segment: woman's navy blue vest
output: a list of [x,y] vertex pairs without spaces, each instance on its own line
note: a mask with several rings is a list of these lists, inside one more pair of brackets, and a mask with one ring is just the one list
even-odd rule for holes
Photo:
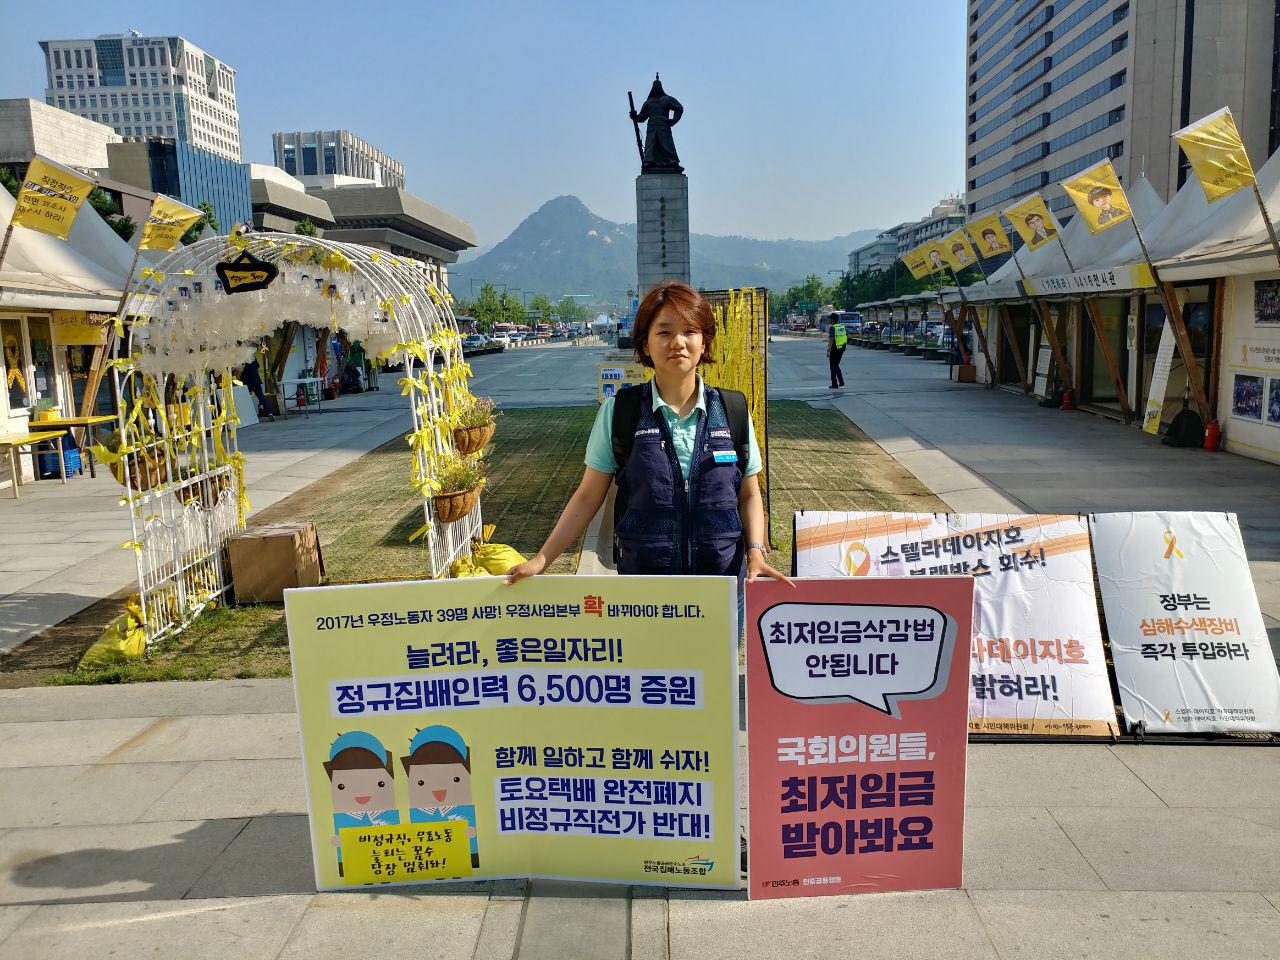
[[646,384],[630,456],[615,476],[621,494],[625,496],[626,510],[614,523],[619,547],[618,570],[620,574],[650,574],[739,575],[743,565],[742,530],[737,498],[743,477],[718,389],[705,387],[706,414],[699,419],[688,483],[684,480],[668,425],[661,412],[653,410],[652,383]]

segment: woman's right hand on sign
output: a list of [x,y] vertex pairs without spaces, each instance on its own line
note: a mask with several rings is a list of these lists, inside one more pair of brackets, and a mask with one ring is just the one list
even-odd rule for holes
[[505,583],[509,585],[526,578],[542,573],[548,564],[544,554],[540,553],[533,558],[509,569],[506,575]]

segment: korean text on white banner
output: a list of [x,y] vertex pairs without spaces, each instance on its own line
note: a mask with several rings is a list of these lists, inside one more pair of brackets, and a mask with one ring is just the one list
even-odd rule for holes
[[969,698],[970,733],[1075,736],[1106,736],[1117,732],[1116,713],[1105,663],[1086,521],[1076,515],[849,513],[804,511],[796,514],[796,571],[802,577],[974,576],[975,608]]
[[1280,730],[1280,683],[1235,514],[1199,512],[1146,512],[1090,515],[1099,582],[1125,721],[1150,733],[1269,732]]

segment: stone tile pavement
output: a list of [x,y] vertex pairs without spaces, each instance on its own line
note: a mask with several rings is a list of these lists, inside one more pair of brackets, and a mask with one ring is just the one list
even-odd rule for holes
[[291,686],[285,679],[0,690],[0,959],[139,955],[264,958],[376,956],[394,958],[789,958],[813,956],[1026,958],[1163,957],[1263,958],[1280,956],[1280,751],[1264,748],[983,744],[970,746],[964,890],[748,903],[743,892],[713,893],[539,881],[486,882],[377,893],[315,894]]
[[[65,486],[53,480],[25,484],[17,501],[0,494],[0,525],[7,533],[0,541],[0,653],[7,652],[38,633],[134,582],[136,573],[132,555],[119,546],[131,538],[128,512],[117,503],[122,489],[107,469],[99,467],[96,478],[73,476]],[[253,513],[261,510],[334,471],[410,428],[410,409],[387,373],[380,391],[342,397],[324,404],[321,415],[294,416],[245,428],[239,434],[241,450],[246,453],[246,481]]]

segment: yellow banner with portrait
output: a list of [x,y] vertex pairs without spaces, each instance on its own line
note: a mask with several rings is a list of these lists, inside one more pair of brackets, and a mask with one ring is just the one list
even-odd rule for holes
[[39,231],[65,240],[71,231],[76,215],[94,185],[94,181],[59,164],[37,156],[32,159],[20,188],[11,224]]
[[1071,179],[1062,182],[1061,186],[1072,200],[1092,233],[1097,233],[1132,219],[1132,213],[1128,200],[1109,158],[1105,159]]
[[959,228],[942,238],[938,245],[953,268],[957,272],[976,263],[977,256],[963,228]]
[[317,888],[334,889],[412,882],[538,876],[664,886],[738,888],[739,874],[737,581],[713,577],[543,577],[508,586],[499,577],[339,586],[285,591],[285,607],[300,723]]
[[1060,234],[1060,226],[1041,195],[1036,193],[1003,210],[1003,215],[1012,225],[1028,248],[1035,250],[1057,239]]
[[976,247],[979,256],[985,259],[1012,252],[1012,247],[1002,223],[1000,214],[995,213],[970,222],[965,229]]
[[920,280],[928,279],[935,272],[922,248],[918,247],[903,254],[900,258],[915,279]]
[[1225,107],[1171,134],[1186,154],[1210,204],[1256,182],[1256,177],[1240,134],[1229,108]]

